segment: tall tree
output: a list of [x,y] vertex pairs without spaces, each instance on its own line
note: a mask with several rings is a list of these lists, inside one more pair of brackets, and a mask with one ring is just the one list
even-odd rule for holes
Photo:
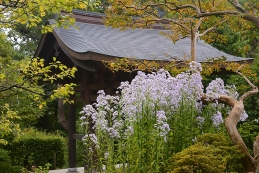
[[[256,27],[259,27],[258,6],[258,2],[255,0],[244,1],[240,2],[237,0],[229,0],[225,1],[215,0],[211,1],[207,0],[203,1],[197,0],[193,1],[187,0],[180,1],[172,0],[159,1],[149,0],[132,0],[128,1],[124,0],[110,0],[111,5],[106,11],[108,17],[106,24],[124,29],[128,27],[143,27],[152,26],[156,21],[166,25],[165,28],[169,28],[173,32],[170,34],[166,33],[166,35],[174,41],[182,37],[190,36],[192,41],[191,44],[191,60],[195,60],[195,43],[198,37],[202,37],[208,41],[209,36],[205,35],[210,31],[215,30],[216,27],[223,23],[227,23],[235,28],[237,19],[240,23],[244,23],[242,19],[253,22],[249,24],[252,28],[253,23]],[[238,16],[234,21],[233,23],[233,15]]]
[[226,8],[230,10],[234,10],[230,3],[223,1],[216,2],[206,1],[187,1],[189,0],[181,1],[154,1],[150,0],[146,1],[130,1],[123,0],[119,1],[111,1],[111,7],[107,9],[106,13],[107,15],[107,19],[106,24],[115,27],[119,27],[123,29],[129,27],[144,27],[151,26],[158,22],[162,24],[167,29],[169,29],[173,32],[169,33],[163,33],[163,35],[168,36],[173,42],[184,37],[191,37],[191,60],[194,61],[196,60],[196,42],[199,37],[204,37],[208,33],[214,30],[221,24],[229,20],[229,16],[226,15],[217,17],[218,16],[197,16],[197,10],[199,10],[201,14],[204,11],[212,13],[216,10],[216,11],[221,10]]

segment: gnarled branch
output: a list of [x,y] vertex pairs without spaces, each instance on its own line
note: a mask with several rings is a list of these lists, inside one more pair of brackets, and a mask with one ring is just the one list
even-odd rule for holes
[[244,75],[240,72],[239,71],[242,67],[241,65],[241,67],[237,69],[236,73],[242,76],[252,88],[252,90],[245,93],[241,96],[238,100],[230,96],[221,95],[217,98],[213,98],[213,97],[208,95],[204,95],[202,96],[202,100],[208,100],[214,102],[219,102],[224,103],[231,106],[232,108],[231,112],[229,114],[225,120],[225,127],[233,143],[238,146],[241,152],[245,155],[243,161],[244,166],[246,170],[246,171],[259,172],[259,164],[258,166],[259,160],[259,136],[257,136],[255,141],[254,144],[254,157],[251,156],[247,147],[237,129],[237,125],[243,112],[244,112],[244,102],[243,104],[244,99],[258,93],[258,88],[250,82],[250,80]]

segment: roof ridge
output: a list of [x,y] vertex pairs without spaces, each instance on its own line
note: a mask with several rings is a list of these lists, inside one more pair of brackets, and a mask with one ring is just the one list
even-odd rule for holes
[[96,17],[102,18],[106,16],[104,13],[96,12],[87,11],[83,10],[76,9],[72,10],[72,12],[73,14],[85,16]]

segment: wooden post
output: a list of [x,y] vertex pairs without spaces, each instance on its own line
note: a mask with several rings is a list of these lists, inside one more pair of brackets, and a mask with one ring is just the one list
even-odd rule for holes
[[55,150],[54,155],[54,160],[53,165],[54,171],[56,168],[56,163],[57,157],[56,156],[57,152]]
[[[90,104],[90,98],[89,85],[90,81],[89,83],[90,73],[88,71],[84,70],[83,73],[82,86],[83,84],[83,96],[82,94],[83,100],[83,106],[88,105],[86,104]],[[88,172],[91,170],[89,169],[92,165],[90,163],[84,162],[84,170]],[[87,153],[86,152],[88,151],[84,150],[84,154],[86,157]]]
[[69,163],[68,173],[77,172],[76,163],[76,141],[77,140],[73,139],[73,134],[75,134],[76,130],[76,123],[75,118],[76,120],[75,109],[76,111],[75,106],[74,104],[69,104],[68,109],[68,119],[69,127],[68,131],[69,141],[69,154],[68,165]]
[[89,85],[90,81],[89,80],[90,76],[90,72],[89,72],[85,70],[83,72],[83,80],[82,78],[83,86],[83,106],[88,105],[86,104],[90,104],[90,98]]

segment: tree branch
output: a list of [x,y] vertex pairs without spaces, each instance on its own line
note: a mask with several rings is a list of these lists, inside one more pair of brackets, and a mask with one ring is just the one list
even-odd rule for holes
[[187,30],[189,32],[191,32],[191,28],[190,28],[187,26],[183,24],[178,21],[172,19],[162,18],[161,21],[165,21],[176,24]]
[[248,14],[248,11],[240,4],[238,0],[228,0],[228,2],[230,2],[234,8],[236,8],[237,11],[244,14],[243,18],[254,23],[256,26],[257,27],[259,28],[259,17],[258,17],[255,15]]
[[246,14],[242,17],[245,19],[249,21],[254,23],[257,28],[259,28],[259,17],[257,17],[254,15]]
[[227,14],[231,15],[235,15],[242,14],[240,12],[236,11],[220,11],[216,12],[211,12],[199,13],[201,14],[197,13],[196,17],[205,17],[212,16],[216,16],[229,15]]
[[194,30],[196,33],[199,29],[200,25],[201,25],[203,20],[204,20],[204,17],[201,17],[195,27]]
[[197,37],[200,37],[205,35],[209,32],[216,29],[215,27],[212,27],[206,30],[202,33],[201,34],[197,34]]
[[18,84],[12,85],[8,87],[1,87],[0,89],[0,93],[8,90],[12,90],[14,88],[19,88],[30,92],[41,96],[47,96],[45,94],[39,93],[32,90],[28,88],[22,86],[26,83],[21,83],[23,84]]
[[233,0],[228,0],[228,2],[230,2],[232,6],[234,6],[239,12],[243,13],[247,13],[246,9],[244,9],[241,5],[238,0],[235,0],[231,1]]
[[205,94],[203,94],[201,98],[202,102],[213,102],[213,103],[217,102],[226,104],[232,107],[234,107],[234,105],[235,105],[237,101],[233,97],[224,95],[221,95],[217,98],[213,98],[215,97]]
[[197,35],[197,37],[200,37],[205,35],[209,32],[216,29],[216,25],[217,26],[226,21],[227,20],[224,20],[214,25],[213,27],[209,28],[202,33]]
[[245,93],[239,98],[239,101],[245,101],[243,100],[250,96],[253,95],[257,94],[258,92],[258,87],[252,84],[248,78],[240,72],[238,71],[243,67],[241,66],[237,69],[236,73],[242,76],[252,88],[252,90]]

